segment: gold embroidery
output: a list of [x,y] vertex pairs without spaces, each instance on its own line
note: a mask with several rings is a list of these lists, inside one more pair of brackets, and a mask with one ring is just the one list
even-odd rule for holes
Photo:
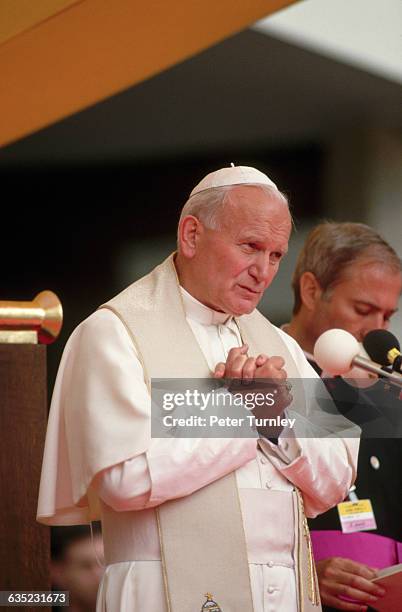
[[166,600],[168,612],[171,612],[172,608],[171,606],[170,595],[168,586],[168,582],[166,562],[164,553],[162,533],[159,512],[159,508],[156,508],[156,513],[155,513],[157,524],[161,553],[162,566],[162,570]]
[[303,499],[300,491],[297,490],[302,520],[303,534],[306,539],[307,549],[307,557],[308,555],[307,563],[308,567],[307,569],[308,573],[307,580],[307,592],[309,600],[311,601],[313,605],[319,606],[320,604],[319,588],[314,559],[310,534],[306,515],[305,515]]
[[299,612],[304,612],[304,593],[303,574],[302,567],[303,569],[302,556],[302,538],[303,536],[301,526],[301,515],[300,494],[299,490],[295,486],[296,504],[295,510],[297,513],[297,569],[299,604]]
[[213,595],[207,592],[204,596],[208,599],[207,600],[203,605],[201,609],[201,612],[223,612],[219,606],[214,600],[213,602]]

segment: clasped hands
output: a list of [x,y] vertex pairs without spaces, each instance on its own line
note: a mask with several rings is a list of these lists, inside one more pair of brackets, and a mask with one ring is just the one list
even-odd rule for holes
[[[284,367],[285,363],[283,358],[279,356],[268,357],[264,354],[260,354],[256,357],[247,356],[248,345],[244,345],[238,348],[234,348],[229,351],[227,360],[216,365],[213,378],[227,380],[229,393],[242,393],[244,396],[270,394],[275,400],[256,404],[251,411],[257,419],[274,418],[281,415],[287,406],[291,404],[293,398],[290,392],[291,386],[287,379],[287,373]],[[258,432],[266,437],[278,437],[283,427],[257,426]]]

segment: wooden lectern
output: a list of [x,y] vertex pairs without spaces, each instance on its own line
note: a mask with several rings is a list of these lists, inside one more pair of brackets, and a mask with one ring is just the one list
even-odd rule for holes
[[[1,498],[0,509],[0,590],[13,591],[37,591],[50,590],[49,566],[50,550],[50,532],[48,527],[36,523],[36,508],[47,420],[46,346],[37,343],[38,339],[49,343],[60,330],[62,314],[59,300],[50,292],[43,292],[32,302],[0,302],[0,430],[1,434],[0,473]],[[50,309],[49,297],[53,302],[50,327],[46,308]],[[25,607],[20,609],[35,611],[39,608]],[[9,607],[13,611],[19,608]]]

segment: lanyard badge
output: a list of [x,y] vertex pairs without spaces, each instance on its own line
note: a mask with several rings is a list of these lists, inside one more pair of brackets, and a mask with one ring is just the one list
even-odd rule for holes
[[375,517],[370,499],[363,499],[359,500],[355,492],[356,487],[352,486],[349,492],[349,501],[340,502],[337,507],[343,533],[350,533],[377,529]]

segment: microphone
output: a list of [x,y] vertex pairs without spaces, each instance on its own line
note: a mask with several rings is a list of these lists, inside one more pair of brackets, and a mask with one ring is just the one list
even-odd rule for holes
[[363,341],[363,345],[370,358],[384,366],[388,366],[391,365],[394,371],[402,371],[402,355],[400,351],[400,345],[398,339],[389,331],[381,329],[377,329],[369,332],[365,337]]
[[386,377],[402,387],[402,376],[394,372],[390,373],[383,370],[379,364],[359,355],[360,345],[353,335],[346,331],[341,329],[330,329],[323,333],[317,340],[314,347],[314,357],[319,366],[325,371],[332,375],[340,375],[348,373],[354,365],[355,366],[382,377]]

